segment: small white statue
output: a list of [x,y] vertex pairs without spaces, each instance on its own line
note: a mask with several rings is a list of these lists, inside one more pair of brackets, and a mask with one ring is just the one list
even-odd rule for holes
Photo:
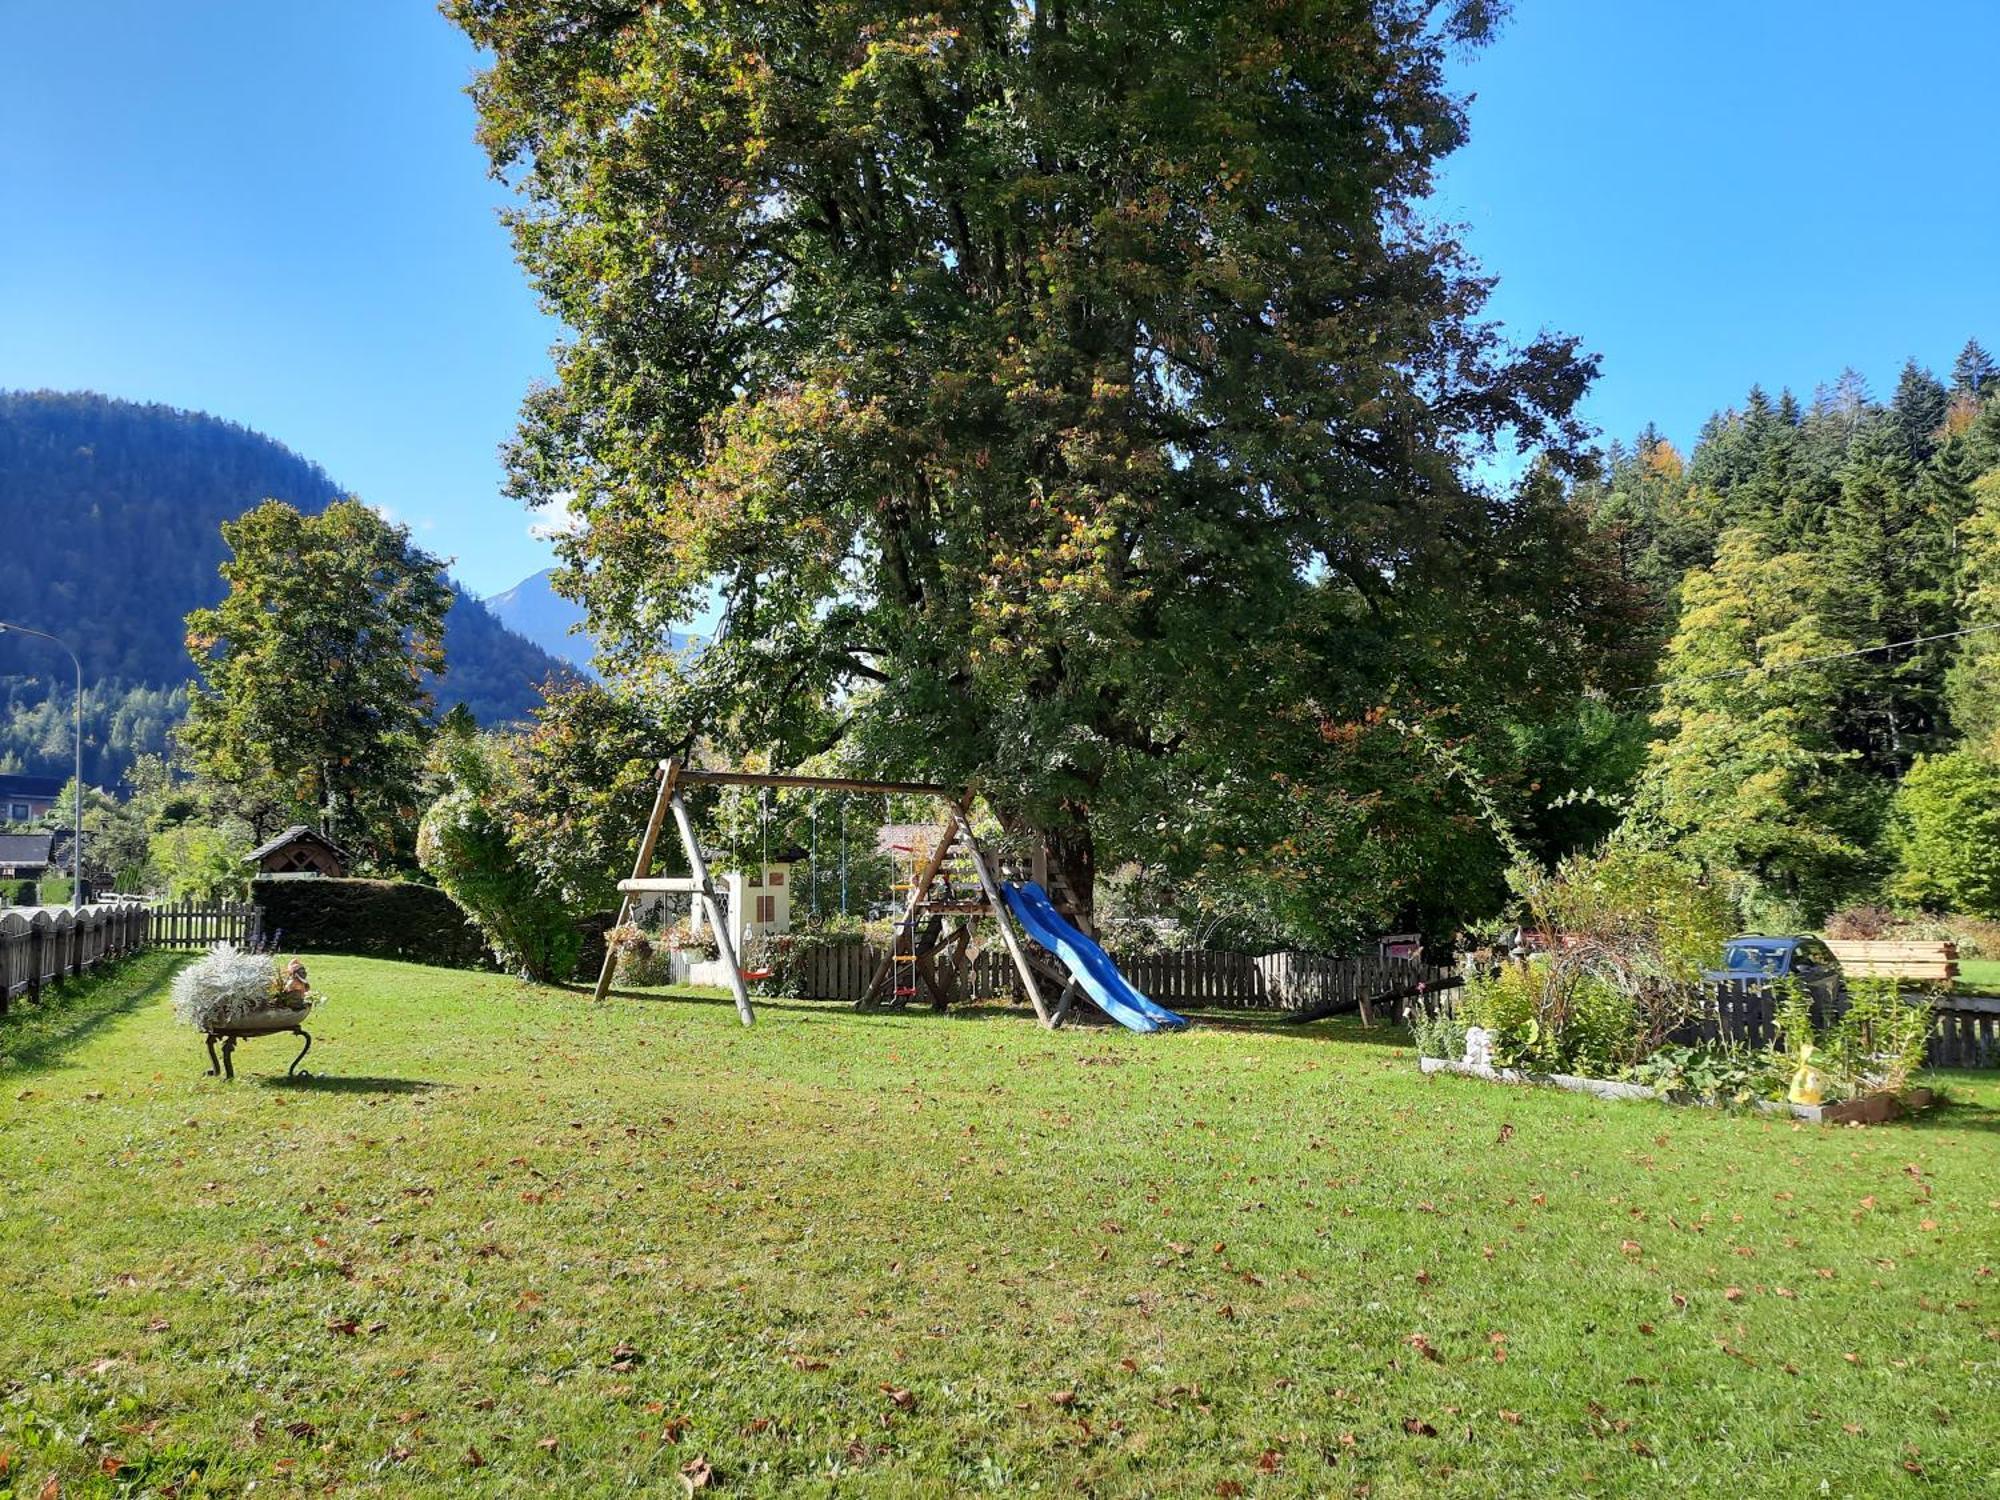
[[1492,1040],[1490,1032],[1481,1026],[1468,1027],[1466,1035],[1464,1062],[1470,1066],[1492,1067]]

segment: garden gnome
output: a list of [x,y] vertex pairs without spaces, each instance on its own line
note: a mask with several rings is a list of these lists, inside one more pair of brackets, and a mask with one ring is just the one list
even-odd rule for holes
[[300,959],[292,958],[286,966],[280,992],[286,997],[304,997],[310,992],[306,968]]

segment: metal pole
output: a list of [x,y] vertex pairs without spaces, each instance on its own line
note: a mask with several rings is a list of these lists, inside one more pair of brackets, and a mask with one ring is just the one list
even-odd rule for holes
[[9,631],[42,639],[53,643],[70,655],[75,669],[76,695],[74,710],[74,787],[71,908],[79,911],[81,904],[81,866],[83,799],[82,764],[83,674],[79,655],[56,635],[10,622],[0,622],[0,634]]

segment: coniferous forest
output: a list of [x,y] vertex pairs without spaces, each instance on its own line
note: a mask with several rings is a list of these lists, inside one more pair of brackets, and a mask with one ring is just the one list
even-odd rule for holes
[[[305,510],[318,511],[345,493],[321,468],[261,434],[212,416],[83,393],[0,392],[0,616],[57,632],[78,645],[85,672],[85,780],[115,787],[137,754],[163,751],[168,733],[185,716],[191,667],[185,636],[188,612],[221,599],[222,525],[267,498],[282,498]],[[564,666],[503,626],[477,601],[457,588],[446,624],[446,671],[433,687],[440,712],[462,702],[483,724],[519,721],[539,699],[539,683]],[[73,669],[52,647],[9,642],[0,661],[0,769],[67,776],[72,755]]]
[[2000,371],[1980,344],[1970,340],[1943,377],[1911,360],[1883,398],[1851,369],[1804,399],[1759,388],[1709,420],[1686,455],[1655,429],[1608,448],[1600,478],[1578,494],[1642,604],[1651,681],[1623,697],[1629,734],[1650,744],[1630,796],[1635,828],[1731,878],[1748,916],[1774,926],[1817,922],[1842,905],[1872,901],[1991,913],[1998,908],[1990,862],[2000,805]]

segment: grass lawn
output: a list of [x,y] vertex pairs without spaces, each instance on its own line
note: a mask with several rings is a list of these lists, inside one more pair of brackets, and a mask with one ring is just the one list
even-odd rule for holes
[[746,1033],[725,1001],[657,996],[604,1004],[491,976],[322,958],[315,1079],[285,1084],[290,1038],[245,1044],[234,1086],[203,1077],[200,1041],[174,1024],[163,994],[170,960],[143,958],[46,1017],[0,1021],[0,1493],[80,1495],[340,1491],[577,1496],[630,1492],[950,1494],[989,1489],[1173,1495],[2000,1494],[2000,1075],[1947,1075],[1954,1103],[1914,1126],[1847,1130],[1419,1076],[1399,1034],[1350,1027],[1045,1034],[1011,1010],[866,1018],[833,1006],[769,1002]]
[[1961,993],[1995,996],[2000,996],[2000,959],[1960,959],[1959,964],[1959,981],[1951,988]]

